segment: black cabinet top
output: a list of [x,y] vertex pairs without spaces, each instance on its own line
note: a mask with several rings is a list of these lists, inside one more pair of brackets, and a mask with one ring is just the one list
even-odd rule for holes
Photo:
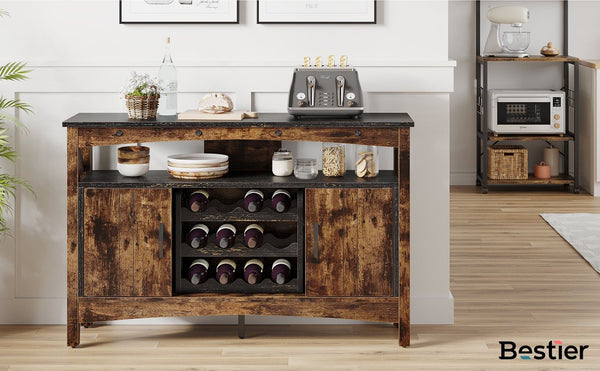
[[79,113],[63,122],[63,127],[77,127],[81,128],[102,127],[217,127],[312,127],[320,128],[337,127],[378,128],[403,127],[413,127],[414,123],[411,117],[406,113],[364,113],[357,118],[321,117],[305,117],[297,118],[286,113],[260,113],[258,118],[246,119],[239,121],[180,121],[174,116],[159,116],[155,119],[144,120],[138,119],[129,119],[127,113]]

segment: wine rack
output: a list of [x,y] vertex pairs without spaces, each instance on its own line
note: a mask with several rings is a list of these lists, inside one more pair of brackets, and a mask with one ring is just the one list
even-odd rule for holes
[[[173,278],[175,294],[212,293],[304,293],[304,217],[303,213],[304,189],[286,189],[292,196],[289,210],[282,213],[274,211],[271,206],[271,195],[279,188],[259,188],[265,195],[262,209],[252,214],[243,208],[243,198],[247,188],[204,188],[210,195],[208,204],[203,211],[193,212],[188,208],[187,199],[194,189],[174,189],[174,242],[175,248]],[[205,282],[195,285],[190,282],[187,276],[188,267],[197,257],[209,261],[208,278]],[[243,270],[246,260],[260,258],[264,264],[263,279],[255,284],[248,284],[243,278]],[[270,277],[272,263],[278,258],[286,258],[291,264],[291,279],[283,284],[276,284]],[[187,242],[187,233],[197,223],[201,223],[209,227],[208,242],[204,248],[192,248]],[[216,278],[216,265],[223,259],[232,259],[236,264],[235,280],[230,283],[221,285]],[[227,223],[233,225],[237,231],[234,244],[231,248],[223,249],[217,245],[216,232],[220,225]],[[264,228],[263,243],[255,248],[247,248],[244,243],[244,230],[248,225],[257,223]]]

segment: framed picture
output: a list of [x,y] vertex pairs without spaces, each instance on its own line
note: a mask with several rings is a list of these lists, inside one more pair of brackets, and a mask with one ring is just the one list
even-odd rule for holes
[[119,15],[120,23],[124,24],[133,23],[239,23],[239,7],[238,0],[119,0]]
[[376,24],[376,0],[257,0],[257,23],[264,23],[359,23]]

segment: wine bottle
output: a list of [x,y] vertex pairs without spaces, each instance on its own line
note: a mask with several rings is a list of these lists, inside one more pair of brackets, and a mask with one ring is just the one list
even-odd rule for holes
[[258,259],[251,259],[246,262],[244,266],[244,278],[246,282],[250,284],[254,284],[258,283],[262,280],[262,276],[264,265],[262,261]]
[[244,206],[245,210],[252,213],[259,211],[262,207],[264,198],[264,194],[259,190],[255,189],[251,189],[245,194],[244,201]]
[[209,229],[206,225],[202,224],[195,224],[188,233],[187,237],[188,243],[192,248],[202,248],[206,246],[208,239]]
[[233,225],[229,224],[223,224],[218,228],[216,236],[216,241],[218,246],[225,249],[233,246],[235,242],[236,229]]
[[188,270],[188,277],[191,283],[195,285],[205,282],[208,276],[209,263],[204,259],[197,259],[193,261]]
[[193,212],[197,212],[205,210],[207,206],[209,197],[209,193],[204,190],[198,190],[193,192],[190,196],[188,200],[188,208]]
[[244,232],[244,241],[245,245],[249,248],[254,248],[259,247],[262,243],[263,239],[264,229],[260,225],[256,224],[252,224],[247,226]]
[[224,285],[233,282],[235,278],[236,263],[230,259],[223,259],[218,263],[216,271],[216,277],[219,283]]
[[272,281],[278,284],[283,284],[289,281],[291,277],[291,265],[289,261],[285,259],[276,259],[272,265],[271,274]]
[[291,196],[288,191],[281,189],[277,189],[273,194],[271,202],[273,210],[274,210],[280,213],[283,213],[288,211],[291,205]]
[[161,82],[163,89],[160,95],[158,110],[159,115],[169,116],[173,116],[177,114],[177,73],[175,65],[173,63],[170,52],[170,37],[168,37],[163,60],[158,73],[158,77]]

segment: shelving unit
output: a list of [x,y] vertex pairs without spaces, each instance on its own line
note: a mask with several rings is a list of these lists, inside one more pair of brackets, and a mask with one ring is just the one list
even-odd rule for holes
[[[481,55],[481,0],[476,0],[476,70],[477,92],[476,108],[477,122],[477,185],[481,187],[483,194],[488,193],[488,185],[572,185],[574,193],[579,193],[579,185],[578,172],[579,160],[578,141],[579,109],[578,93],[579,87],[579,59],[568,55],[568,0],[563,0],[563,49],[564,55],[554,57],[536,56],[531,56],[524,58],[513,58],[485,57]],[[499,135],[488,131],[487,115],[488,83],[488,70],[490,62],[507,63],[563,63],[563,85],[562,90],[566,92],[567,109],[566,120],[567,134],[553,135],[544,134],[536,135],[520,135],[516,134],[506,135]],[[557,142],[562,144],[561,154],[564,159],[564,172],[560,176],[547,179],[537,179],[530,174],[528,179],[498,180],[488,179],[488,160],[487,147],[501,141],[518,141],[522,142],[543,141],[548,143]],[[570,173],[570,161],[569,156],[571,143],[574,150],[572,177]],[[570,89],[569,66],[573,66],[573,90]],[[570,119],[571,113],[574,120]]]

